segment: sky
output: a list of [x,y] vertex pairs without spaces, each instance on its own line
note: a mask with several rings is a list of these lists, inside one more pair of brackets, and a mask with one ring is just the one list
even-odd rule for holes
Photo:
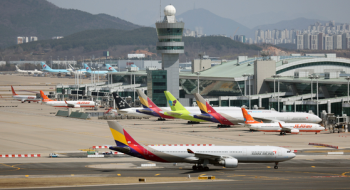
[[216,15],[234,20],[250,28],[264,24],[272,24],[284,20],[290,20],[301,17],[312,19],[317,19],[325,21],[334,20],[339,23],[350,23],[350,0],[178,0],[174,1],[166,0],[48,0],[59,7],[64,8],[82,10],[94,14],[105,13],[142,26],[152,26],[159,18],[160,12],[164,16],[163,10],[166,5],[170,4],[174,5],[177,11],[176,15],[186,12],[195,8],[202,8],[210,11]]

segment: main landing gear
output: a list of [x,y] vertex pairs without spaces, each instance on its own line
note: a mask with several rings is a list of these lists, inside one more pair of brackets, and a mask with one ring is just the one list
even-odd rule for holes
[[280,132],[280,135],[286,135],[286,132]]
[[201,122],[189,121],[188,120],[188,124],[199,124]]
[[165,121],[165,119],[163,118],[158,118],[158,121]]
[[195,170],[201,170],[208,171],[209,169],[210,168],[206,166],[204,167],[200,164],[199,163],[197,167],[197,165],[192,166],[192,169]]
[[275,164],[274,169],[278,169],[278,162],[275,162]]

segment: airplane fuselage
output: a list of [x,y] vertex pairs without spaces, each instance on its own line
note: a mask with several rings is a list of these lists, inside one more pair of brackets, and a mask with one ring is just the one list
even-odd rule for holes
[[318,124],[304,123],[281,123],[283,126],[283,128],[280,127],[279,123],[258,123],[254,124],[247,124],[248,128],[255,130],[266,132],[281,132],[285,131],[287,132],[292,131],[294,130],[296,134],[299,132],[319,132],[324,130],[325,128]]
[[85,108],[90,107],[90,108],[95,107],[95,102],[93,101],[67,101],[67,104],[66,101],[48,101],[43,103],[46,105],[56,107],[75,107],[73,106]]
[[42,100],[40,98],[36,98],[36,96],[32,96],[20,95],[16,95],[12,96],[13,98],[13,99],[23,102],[38,102]]

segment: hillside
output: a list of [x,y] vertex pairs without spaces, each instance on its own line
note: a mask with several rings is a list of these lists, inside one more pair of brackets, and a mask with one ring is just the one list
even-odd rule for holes
[[301,17],[302,18],[298,18],[291,20],[284,20],[273,24],[269,24],[257,26],[253,28],[254,31],[259,29],[264,30],[268,30],[266,29],[272,30],[276,29],[280,30],[287,29],[296,29],[300,30],[307,29],[309,25],[316,23],[316,22],[325,23],[325,21],[323,21],[315,19],[309,19]]
[[45,0],[1,0],[0,3],[0,47],[4,48],[16,44],[16,36],[37,36],[39,40],[50,39],[54,36],[65,36],[86,30],[97,29],[104,29],[111,28],[125,30],[130,30],[140,27],[131,23],[118,18],[103,14],[93,15],[89,13],[77,10],[60,8]]
[[[44,59],[48,59],[51,55],[53,57],[76,56],[87,56],[96,55],[101,56],[103,51],[109,50],[112,57],[122,57],[133,51],[140,49],[147,49],[148,52],[156,53],[156,49],[155,45],[158,40],[155,28],[146,27],[127,31],[116,29],[100,29],[83,31],[64,37],[66,38],[55,40],[45,40],[18,45],[13,46],[6,49],[0,53],[3,55],[2,59],[7,61],[6,57],[14,59],[14,58],[27,60],[31,59],[35,59],[39,56]],[[248,53],[256,54],[261,48],[254,45],[249,45],[234,41],[229,38],[218,36],[211,36],[207,37],[196,38],[192,37],[183,37],[186,53],[181,55],[189,60],[192,58],[197,57],[199,52],[205,52],[210,55],[214,56],[223,56],[228,59],[234,57],[239,53],[250,54]]]
[[221,17],[207,10],[203,9],[193,9],[181,14],[177,16],[176,15],[177,20],[182,20],[185,24],[185,28],[188,29],[195,31],[196,27],[202,27],[203,29],[203,34],[212,35],[224,34],[228,36],[232,36],[238,27],[240,27],[239,28],[236,34],[243,35],[248,35],[248,37],[251,33],[251,30],[245,26],[231,19]]

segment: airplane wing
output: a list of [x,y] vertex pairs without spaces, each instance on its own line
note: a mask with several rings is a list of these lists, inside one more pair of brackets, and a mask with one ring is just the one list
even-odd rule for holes
[[233,158],[229,156],[215,155],[211,154],[197,153],[193,152],[191,149],[187,149],[187,152],[191,154],[194,154],[194,156],[200,159],[212,159],[210,160],[220,159],[224,157],[227,158],[229,158],[227,157]]
[[288,132],[292,134],[298,134],[299,132],[299,130],[298,129],[283,127],[282,124],[279,122],[278,122],[280,127],[282,130],[283,131]]

